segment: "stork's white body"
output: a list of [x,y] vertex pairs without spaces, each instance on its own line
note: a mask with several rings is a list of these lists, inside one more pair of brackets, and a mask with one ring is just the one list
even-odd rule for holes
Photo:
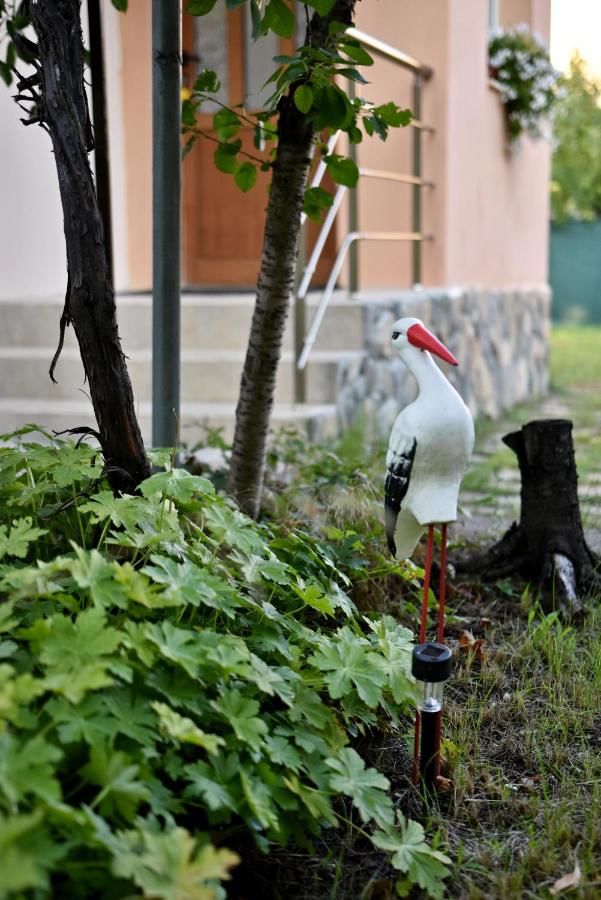
[[[403,331],[396,342],[400,357],[418,381],[419,393],[417,399],[400,412],[392,428],[386,462],[389,469],[415,447],[406,493],[401,502],[394,533],[397,558],[410,557],[426,526],[456,521],[460,483],[467,467],[474,444],[474,428],[471,414],[460,396],[447,379],[427,351],[402,340]],[[411,323],[421,323],[415,319],[404,319],[394,326],[396,334],[398,327],[410,327]]]

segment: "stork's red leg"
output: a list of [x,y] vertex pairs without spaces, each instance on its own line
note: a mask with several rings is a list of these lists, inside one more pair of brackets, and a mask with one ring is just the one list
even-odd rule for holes
[[[441,547],[440,570],[439,596],[438,643],[444,643],[445,612],[446,590],[446,568],[447,546],[447,524],[443,523],[441,527]],[[435,741],[435,777],[440,776],[440,754],[442,710],[437,714]]]
[[[426,640],[427,618],[433,548],[434,525],[429,525],[427,542],[426,559],[424,570],[424,577],[423,594],[421,616],[419,638],[419,642],[423,644]],[[412,779],[413,783],[417,785],[419,778],[419,750],[420,728],[420,716],[419,711],[416,712]]]
[[446,590],[446,570],[447,548],[447,523],[443,523],[441,527],[441,547],[440,570],[439,597],[438,641],[440,643],[444,643],[444,626],[445,612]]
[[428,534],[426,556],[424,571],[424,581],[419,640],[420,644],[426,642],[427,617],[429,593],[430,587],[431,569],[433,550],[433,543],[434,527],[431,523],[428,527]]

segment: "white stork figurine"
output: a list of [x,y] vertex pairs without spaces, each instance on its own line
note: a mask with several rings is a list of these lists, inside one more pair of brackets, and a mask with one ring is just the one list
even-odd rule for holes
[[[432,359],[431,352],[454,366],[459,363],[446,347],[417,318],[402,318],[393,325],[392,342],[401,359],[416,378],[419,390],[417,399],[402,410],[397,417],[391,433],[386,462],[385,517],[388,546],[393,555],[402,558],[410,557],[424,530],[428,527],[428,534],[419,640],[425,646],[434,525],[441,525],[441,548],[438,629],[438,643],[444,643],[444,609],[445,605],[447,524],[456,520],[458,495],[461,481],[467,467],[474,444],[474,429],[472,417],[464,402]],[[413,782],[417,784],[421,716],[418,710],[416,714],[413,771]],[[434,746],[434,778],[439,774],[440,758],[439,754],[441,711],[436,714]]]
[[474,428],[471,414],[462,399],[432,359],[431,352],[454,366],[459,363],[446,347],[416,318],[402,318],[393,325],[392,342],[401,359],[416,378],[420,390],[417,399],[402,410],[397,417],[391,433],[386,461],[385,516],[388,545],[392,555],[407,559],[412,553],[426,527],[455,521],[457,517],[457,503],[460,483],[467,467],[474,443]]

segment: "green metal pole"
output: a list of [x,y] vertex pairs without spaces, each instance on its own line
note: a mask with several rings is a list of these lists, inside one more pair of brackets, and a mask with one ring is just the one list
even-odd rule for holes
[[[421,192],[421,185],[415,184],[412,191],[412,231],[420,234],[422,225]],[[421,141],[421,128],[413,128],[413,157],[412,174],[418,178],[422,178]],[[421,252],[422,248],[420,240],[415,240],[412,245],[413,250],[412,259],[412,275],[413,285],[421,285]],[[422,112],[421,101],[422,75],[417,73],[414,80],[413,95],[413,116],[417,121],[421,121]]]
[[181,155],[180,151],[181,107],[181,22],[180,3],[175,0],[152,0],[153,170],[153,287],[152,440],[154,446],[174,447],[178,439],[180,410],[180,229]]

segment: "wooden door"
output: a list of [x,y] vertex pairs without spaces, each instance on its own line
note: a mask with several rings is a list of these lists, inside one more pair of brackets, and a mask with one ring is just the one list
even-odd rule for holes
[[[183,164],[183,267],[185,284],[192,287],[235,288],[255,288],[261,253],[270,172],[259,172],[256,186],[246,194],[237,189],[232,176],[216,170],[213,159],[216,145],[213,139],[212,118],[216,108],[198,117],[198,125],[209,136],[198,140]],[[245,58],[250,42],[245,36],[247,25],[245,8],[241,8],[208,25],[213,31],[211,38],[206,35],[199,52],[199,33],[206,21],[184,14],[183,43],[188,57],[199,61],[183,74],[193,81],[195,68],[215,68],[215,62],[221,65],[222,102],[235,106],[249,95],[249,74],[257,84],[263,82],[262,74],[273,69],[272,57],[277,53],[290,53],[294,42],[273,38],[280,43],[263,49],[263,57],[251,64]],[[329,275],[335,254],[335,238],[333,230],[325,246],[313,285],[323,284]],[[264,156],[254,147],[252,129],[249,124],[239,135],[244,149],[256,156]],[[319,229],[311,223],[308,230],[309,251],[313,245]],[[224,9],[225,4],[217,4],[215,10]]]

